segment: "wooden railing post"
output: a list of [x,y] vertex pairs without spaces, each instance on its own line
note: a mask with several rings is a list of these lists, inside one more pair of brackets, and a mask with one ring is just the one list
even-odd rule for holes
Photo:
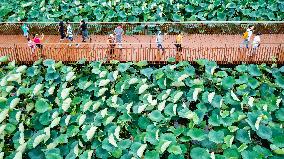
[[281,44],[279,44],[278,49],[276,50],[278,50],[276,54],[277,61],[279,61],[280,63],[283,62],[278,60],[281,60],[279,58],[281,51]]
[[15,60],[17,61],[15,62],[19,62],[19,57],[17,45],[14,43],[14,48],[13,48],[15,56],[16,54],[16,59],[12,59]]

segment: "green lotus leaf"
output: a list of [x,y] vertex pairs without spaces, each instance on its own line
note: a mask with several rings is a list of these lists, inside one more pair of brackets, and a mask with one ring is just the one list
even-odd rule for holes
[[55,61],[51,59],[47,59],[43,61],[43,65],[47,67],[51,67],[55,65]]
[[257,81],[255,78],[249,78],[248,81],[248,87],[249,85],[252,89],[256,89],[259,85],[258,79]]
[[158,152],[153,150],[154,151],[146,151],[144,158],[145,159],[159,159],[160,157],[159,158],[159,153]]
[[278,120],[280,121],[284,121],[284,108],[280,108],[280,109],[276,111],[275,115]]
[[156,110],[153,111],[148,115],[151,120],[155,122],[159,122],[163,120],[164,118],[164,117],[160,111]]
[[236,139],[243,143],[250,143],[251,141],[248,131],[243,129],[239,129],[238,131],[237,129],[236,138]]
[[118,148],[116,149],[112,152],[112,156],[116,158],[120,158],[122,154],[122,150]]
[[208,135],[209,140],[213,142],[219,144],[217,143],[222,143],[223,141],[224,136],[224,132],[222,131],[216,131],[212,130],[214,131],[210,131]]
[[252,64],[248,66],[248,73],[253,76],[261,76],[262,73],[261,72],[257,65]]
[[280,75],[278,76],[276,76],[275,81],[276,84],[282,88],[284,88],[284,77]]
[[258,145],[254,147],[253,146],[253,151],[257,152],[259,156],[267,157],[272,156],[272,152],[268,149],[260,146]]
[[191,129],[187,132],[188,137],[189,136],[194,140],[201,141],[206,139],[207,137],[207,136],[204,130],[199,129],[195,128]]
[[254,158],[258,158],[258,154],[254,151],[250,151],[244,150],[244,152],[243,150],[241,154],[243,159],[249,159]]
[[7,62],[8,60],[8,56],[1,56],[0,58],[0,62]]
[[123,150],[127,149],[128,148],[131,146],[131,140],[127,139],[125,139],[118,142],[118,144],[119,148]]
[[230,76],[223,78],[222,81],[222,85],[224,89],[231,89],[234,85],[236,81],[235,81],[234,77]]
[[46,111],[45,113],[44,111],[44,113],[40,115],[39,120],[39,122],[43,125],[49,125],[51,121],[51,114],[50,113]]
[[256,131],[258,136],[259,136],[263,139],[265,139],[270,140],[272,136],[272,132],[271,128],[268,127],[263,125],[260,125],[258,130]]
[[15,131],[17,127],[14,125],[10,123],[7,123],[5,127],[5,131],[9,134],[11,134]]
[[55,149],[51,149],[46,151],[45,153],[44,151],[46,159],[63,159],[63,158],[60,153],[60,149],[56,148]]
[[169,153],[177,155],[182,154],[182,150],[181,150],[180,146],[176,145],[171,145],[167,150]]
[[273,139],[273,144],[278,147],[281,148],[283,148],[284,146],[284,136],[277,136],[273,137],[272,141]]
[[151,68],[147,68],[140,70],[140,72],[141,74],[146,76],[146,77],[150,78],[153,72],[153,69]]
[[140,62],[136,63],[137,66],[142,67],[149,65],[148,64],[148,62],[146,61],[138,61]]
[[35,110],[40,113],[43,113],[52,108],[51,107],[44,99],[40,99],[36,101],[35,106]]
[[240,156],[240,154],[236,148],[227,148],[229,149],[225,149],[224,152],[224,156],[227,158],[239,158]]
[[206,150],[206,149],[198,147],[193,148],[190,152],[190,155],[192,159],[211,159],[210,155]]
[[131,65],[130,63],[120,63],[118,66],[118,71],[123,72],[127,71]]
[[29,151],[28,156],[31,158],[36,159],[40,159],[44,158],[44,154],[42,150],[39,148],[34,148],[36,149],[31,149],[33,150]]

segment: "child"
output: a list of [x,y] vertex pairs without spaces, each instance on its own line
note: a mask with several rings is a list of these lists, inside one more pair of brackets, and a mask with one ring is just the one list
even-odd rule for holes
[[27,41],[28,39],[28,45],[31,49],[33,54],[35,50],[35,44],[28,36]]
[[110,34],[108,38],[109,49],[109,53],[112,59],[113,53],[114,55],[115,42],[114,35],[112,34]]
[[29,32],[28,34],[29,29],[25,23],[23,23],[21,27],[21,28],[23,32],[23,34],[27,39],[28,37]]

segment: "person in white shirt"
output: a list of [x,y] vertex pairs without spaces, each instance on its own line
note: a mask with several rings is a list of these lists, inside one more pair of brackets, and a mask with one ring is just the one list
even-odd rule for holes
[[257,33],[255,37],[254,38],[252,45],[254,49],[258,48],[260,45],[260,40],[261,42],[260,37],[261,33]]
[[245,45],[247,49],[249,46],[249,42],[254,30],[254,26],[249,26],[247,30],[246,29],[246,33],[243,33],[247,35],[243,35],[244,40],[241,45],[242,48],[242,45]]
[[161,49],[163,54],[165,50],[163,46],[163,36],[161,31],[158,31],[158,33],[156,37],[156,41],[158,50],[159,52]]
[[[67,36],[66,36],[69,41],[70,45],[69,43],[69,46],[72,46],[73,40],[74,42],[73,33],[73,29],[70,22],[65,23],[67,24]],[[79,47],[79,44],[76,44],[76,47]]]
[[254,26],[251,26],[247,29],[248,33],[248,42],[249,42],[254,30]]
[[32,41],[29,37],[27,38],[28,44],[28,45],[31,49],[31,53],[34,53],[35,51],[35,44],[33,40]]
[[253,56],[256,52],[257,48],[260,46],[260,40],[261,42],[260,37],[261,33],[257,33],[255,37],[254,38],[253,42],[252,43],[253,50],[251,51],[250,56]]

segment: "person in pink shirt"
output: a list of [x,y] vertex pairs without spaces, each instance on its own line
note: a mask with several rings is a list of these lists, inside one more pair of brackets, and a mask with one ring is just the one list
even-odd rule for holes
[[44,36],[44,35],[43,33],[40,39],[38,34],[37,34],[35,35],[33,40],[36,46],[37,47],[41,49],[42,49],[42,46],[41,41],[43,40]]

